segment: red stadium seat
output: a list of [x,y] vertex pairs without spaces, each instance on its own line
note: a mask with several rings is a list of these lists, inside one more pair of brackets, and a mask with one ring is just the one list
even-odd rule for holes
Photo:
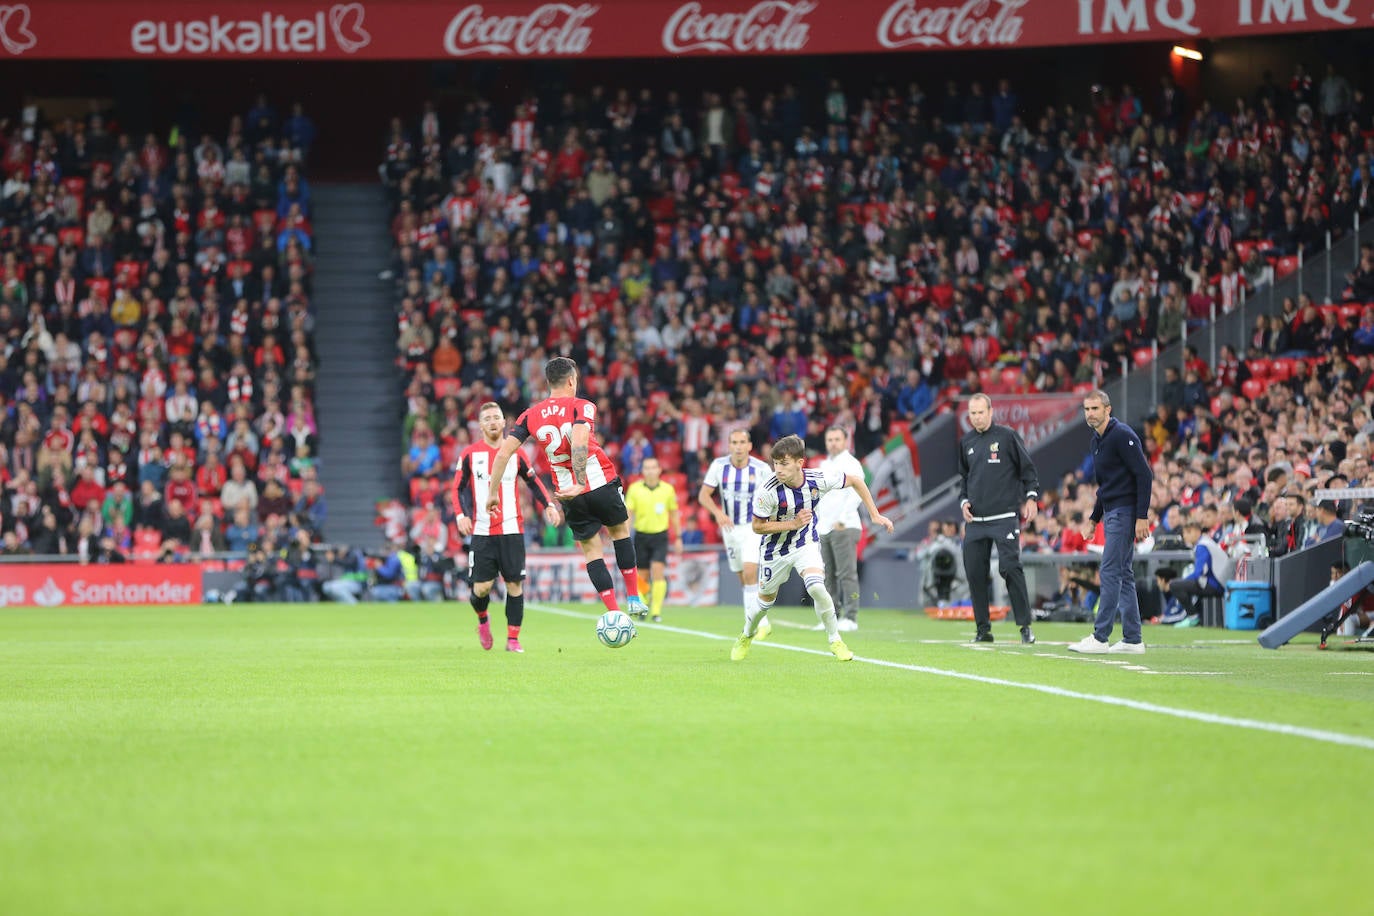
[[62,179],[61,184],[71,194],[84,201],[87,182],[85,178],[80,176],[70,176]]
[[1091,248],[1094,239],[1100,235],[1100,231],[1091,229],[1082,229],[1077,232],[1076,239],[1079,245],[1085,248]]
[[1298,267],[1298,260],[1297,256],[1285,256],[1277,259],[1274,266],[1275,280],[1281,280],[1287,277],[1296,271]]
[[58,230],[58,240],[60,245],[72,245],[79,248],[84,244],[85,236],[85,230],[80,227],[67,227]]
[[1270,361],[1262,359],[1249,360],[1246,364],[1252,378],[1261,380],[1268,377],[1271,371],[1271,366]]
[[1138,368],[1147,367],[1153,360],[1154,356],[1153,349],[1140,348],[1133,351],[1133,359],[1134,365]]
[[1262,380],[1252,378],[1245,381],[1242,385],[1242,392],[1249,400],[1257,400],[1263,393],[1266,386]]
[[1270,362],[1270,379],[1273,381],[1285,381],[1290,378],[1293,372],[1293,361],[1290,359],[1275,359]]
[[682,466],[683,449],[681,441],[669,440],[656,442],[654,446],[655,454],[665,472],[676,472],[681,470]]
[[434,379],[433,386],[435,398],[441,400],[446,397],[456,394],[461,389],[461,380],[455,377],[445,376],[441,376]]
[[149,559],[156,558],[161,547],[162,539],[161,533],[155,529],[149,528],[140,528],[135,531],[133,536],[132,555],[137,559]]
[[1361,304],[1348,304],[1340,307],[1340,312],[1343,323],[1347,326],[1352,326],[1358,323],[1367,307]]

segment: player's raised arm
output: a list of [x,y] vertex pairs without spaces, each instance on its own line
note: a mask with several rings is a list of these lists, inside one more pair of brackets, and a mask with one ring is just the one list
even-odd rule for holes
[[879,512],[873,500],[871,492],[862,476],[847,474],[845,478],[845,485],[850,487],[858,493],[865,507],[874,523],[883,527],[890,533],[894,528],[893,522]]

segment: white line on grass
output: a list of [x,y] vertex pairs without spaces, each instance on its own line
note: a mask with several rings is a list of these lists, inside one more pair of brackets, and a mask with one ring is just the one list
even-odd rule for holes
[[[854,661],[889,668],[1037,692],[1065,698],[1081,700],[1209,724],[1280,734],[1374,751],[1374,738],[1291,725],[1170,707],[1140,700],[1076,691],[1050,685],[1015,681],[994,677],[855,655]],[[651,629],[693,636],[718,641],[733,642],[735,637],[661,624],[650,624]],[[599,615],[530,602],[525,606],[529,609],[577,619],[595,620]],[[829,651],[776,643],[770,640],[756,645],[830,658]]]

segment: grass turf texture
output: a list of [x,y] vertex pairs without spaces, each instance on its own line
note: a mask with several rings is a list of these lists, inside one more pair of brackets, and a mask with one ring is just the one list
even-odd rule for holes
[[[480,651],[467,605],[301,606],[0,611],[0,914],[674,913],[1357,912],[1369,897],[1347,873],[1368,841],[1364,812],[1342,802],[1374,773],[1374,750],[1192,721],[1062,697],[756,645],[745,663],[727,660],[738,608],[669,609],[668,624],[722,636],[719,640],[644,625],[630,647],[610,651],[596,641],[591,607],[565,617],[534,609],[527,617],[522,655]],[[1037,626],[1042,645],[1023,650],[1008,623],[990,652],[963,646],[971,625],[870,610],[848,642],[858,655],[1374,738],[1374,654],[1316,650],[1309,638],[1277,652],[1218,642],[1251,634],[1149,627],[1145,657],[1080,660],[1046,641],[1078,639],[1084,626]],[[799,628],[815,618],[797,608],[776,610],[774,642],[824,650],[824,635]]]

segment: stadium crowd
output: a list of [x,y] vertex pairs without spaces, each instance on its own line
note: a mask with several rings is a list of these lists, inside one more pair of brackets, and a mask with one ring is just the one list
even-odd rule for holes
[[[1233,310],[1254,288],[1296,268],[1299,253],[1345,235],[1370,206],[1372,112],[1365,95],[1332,69],[1316,80],[1299,67],[1284,85],[1267,76],[1247,98],[1188,100],[1166,77],[1150,97],[1127,85],[1031,113],[1010,84],[881,85],[857,94],[834,82],[825,97],[805,99],[790,85],[685,97],[625,86],[503,105],[476,97],[450,116],[429,103],[416,121],[395,117],[387,132],[381,174],[392,198],[398,359],[404,370],[405,471],[418,507],[442,498],[438,480],[471,434],[476,404],[491,399],[514,411],[541,394],[538,368],[550,355],[569,355],[587,367],[588,395],[600,401],[603,441],[630,476],[646,454],[656,453],[685,497],[731,428],[749,427],[756,447],[794,431],[820,452],[822,429],[834,422],[853,428],[858,455],[960,394],[1084,391],[1128,357],[1177,340],[1187,324]],[[1335,373],[1304,360],[1263,361],[1289,352],[1328,353],[1333,319],[1354,354],[1374,352],[1374,315],[1323,312],[1302,301],[1257,325],[1254,351],[1213,370],[1195,358],[1165,386],[1161,415],[1151,426],[1160,464],[1159,513],[1245,493],[1244,468],[1256,477],[1251,507],[1267,514],[1275,499],[1266,474],[1287,462],[1292,477],[1334,458],[1313,413],[1337,409],[1308,390],[1357,383],[1354,361]],[[1066,485],[1034,537],[1061,547],[1059,511],[1081,511],[1080,485]],[[1367,255],[1351,280],[1350,299],[1374,298],[1374,258]],[[708,519],[688,522],[713,536]]]
[[325,521],[325,500],[315,469],[319,435],[312,407],[317,360],[313,339],[311,196],[304,169],[316,130],[298,103],[284,116],[263,96],[244,115],[232,117],[225,134],[191,136],[179,126],[139,135],[121,127],[117,113],[98,109],[47,119],[37,107],[0,122],[0,423],[0,529],[4,554],[70,554],[84,561],[201,556],[261,543],[267,550],[285,550],[303,532],[318,540]]

